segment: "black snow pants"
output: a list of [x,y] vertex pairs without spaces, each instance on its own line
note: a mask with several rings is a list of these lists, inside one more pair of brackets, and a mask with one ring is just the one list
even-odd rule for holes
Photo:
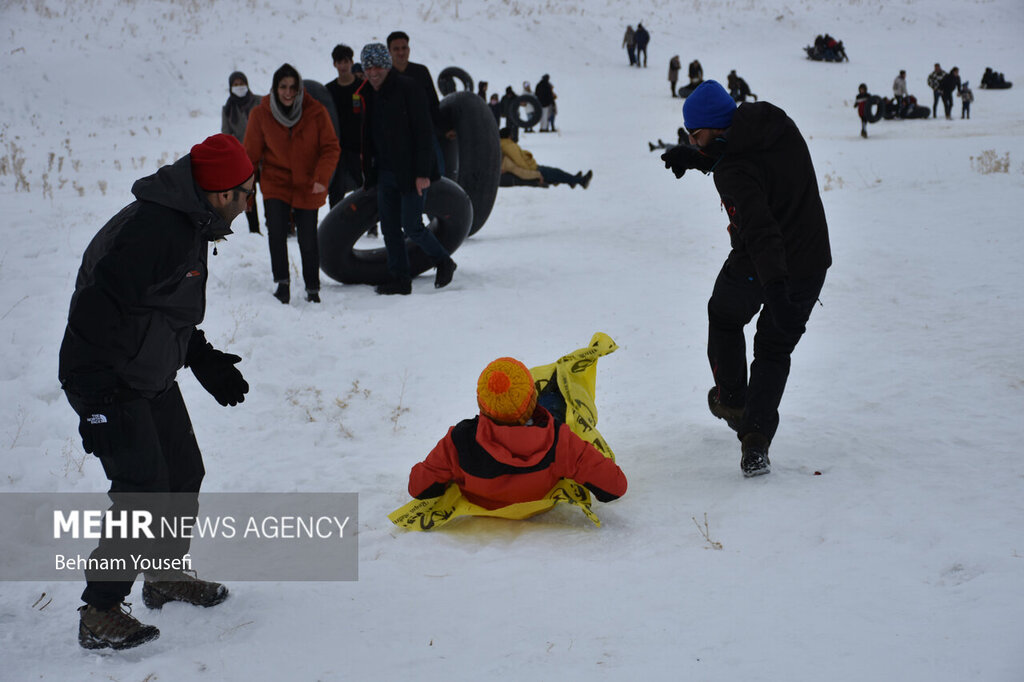
[[[175,382],[169,389],[152,399],[138,398],[116,404],[105,426],[112,429],[111,433],[91,439],[91,446],[111,483],[109,493],[113,503],[110,509],[114,514],[142,507],[154,514],[154,541],[101,538],[89,559],[126,561],[125,569],[115,571],[86,571],[87,585],[82,595],[83,601],[99,609],[107,609],[121,602],[130,593],[138,573],[131,558],[132,554],[167,559],[179,558],[188,552],[190,542],[187,537],[162,540],[157,532],[160,511],[169,508],[165,499],[157,493],[183,493],[174,497],[174,512],[195,515],[198,511],[198,495],[205,472],[201,454],[178,386]],[[68,400],[79,416],[87,420],[96,410],[76,395],[67,392]]]
[[[756,278],[731,272],[727,262],[718,275],[708,304],[709,328],[707,352],[716,385],[720,389],[720,401],[727,406],[744,408],[744,416],[737,436],[741,439],[748,433],[757,432],[772,440],[778,427],[779,417],[778,411],[790,369],[791,355],[802,334],[788,334],[777,329],[765,302],[764,290]],[[791,300],[803,311],[805,323],[820,293],[825,277],[825,272],[813,277],[790,279],[788,289]],[[753,344],[753,359],[748,372],[744,328],[759,312]]]

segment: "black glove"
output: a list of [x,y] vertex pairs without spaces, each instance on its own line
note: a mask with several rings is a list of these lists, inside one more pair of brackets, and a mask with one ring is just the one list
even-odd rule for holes
[[785,334],[794,335],[800,335],[804,333],[807,316],[801,308],[790,299],[786,289],[786,284],[784,280],[780,280],[765,286],[765,295],[768,308],[776,327]]
[[687,169],[696,169],[706,174],[710,172],[717,160],[708,156],[695,147],[681,144],[670,148],[660,156],[665,163],[665,167],[673,172],[677,178],[682,178]]
[[241,361],[240,356],[225,353],[215,349],[206,340],[202,330],[195,330],[190,340],[186,362],[202,386],[223,406],[234,406],[244,401],[244,395],[249,391],[249,386],[240,372],[234,365]]

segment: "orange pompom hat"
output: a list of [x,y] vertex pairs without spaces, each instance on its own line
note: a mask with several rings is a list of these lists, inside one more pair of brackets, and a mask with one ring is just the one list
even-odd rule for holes
[[530,371],[524,364],[514,358],[503,357],[490,362],[479,377],[477,387],[478,404],[482,414],[501,424],[512,425],[521,425],[530,419],[536,407],[537,393]]

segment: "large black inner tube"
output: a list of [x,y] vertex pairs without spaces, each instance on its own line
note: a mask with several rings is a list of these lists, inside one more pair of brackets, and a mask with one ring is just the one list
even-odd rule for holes
[[866,120],[870,123],[878,122],[883,117],[884,109],[882,98],[877,95],[873,95],[866,101],[864,114]]
[[[387,256],[382,237],[377,246],[369,248],[356,248],[356,243],[378,220],[377,192],[374,188],[369,190],[361,189],[350,194],[329,211],[319,225],[318,234],[321,268],[328,277],[346,284],[380,284],[393,278],[387,269]],[[446,177],[432,184],[427,192],[425,212],[430,220],[428,226],[449,253],[454,253],[466,238],[472,221],[472,203],[462,188]],[[405,242],[410,265],[410,274],[414,277],[435,266],[420,247],[407,238]]]
[[443,97],[457,91],[456,79],[462,83],[464,91],[473,92],[474,88],[473,80],[467,72],[459,67],[449,66],[442,70],[437,78],[438,88]]
[[457,158],[453,171],[449,168],[452,146],[446,143],[443,148],[445,154],[446,174],[453,179],[465,190],[473,204],[473,221],[468,234],[475,234],[483,225],[489,216],[497,195],[501,164],[500,140],[496,122],[489,108],[482,98],[472,92],[464,91],[449,94],[439,103],[443,119],[452,121],[456,132],[455,143]]
[[530,128],[538,124],[541,118],[542,112],[542,107],[537,97],[531,94],[521,94],[512,102],[512,111],[514,115],[517,126],[521,128]]

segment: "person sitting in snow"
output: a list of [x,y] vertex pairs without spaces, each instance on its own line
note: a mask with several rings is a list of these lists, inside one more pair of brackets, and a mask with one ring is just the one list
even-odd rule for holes
[[559,168],[538,165],[530,152],[522,149],[511,137],[511,129],[506,127],[499,130],[502,156],[501,169],[503,186],[522,184],[545,187],[565,183],[574,189],[577,184],[584,189],[588,188],[593,173],[590,169],[586,173],[578,172],[573,175]]
[[628,487],[625,475],[614,461],[572,432],[569,426],[559,421],[544,407],[538,405],[538,393],[529,369],[515,358],[503,357],[488,364],[476,382],[480,415],[454,425],[422,462],[411,468],[408,493],[419,500],[441,496],[450,484],[455,483],[469,502],[491,510],[517,503],[541,500],[564,478],[570,478],[587,488],[600,502],[609,502],[622,496]]

